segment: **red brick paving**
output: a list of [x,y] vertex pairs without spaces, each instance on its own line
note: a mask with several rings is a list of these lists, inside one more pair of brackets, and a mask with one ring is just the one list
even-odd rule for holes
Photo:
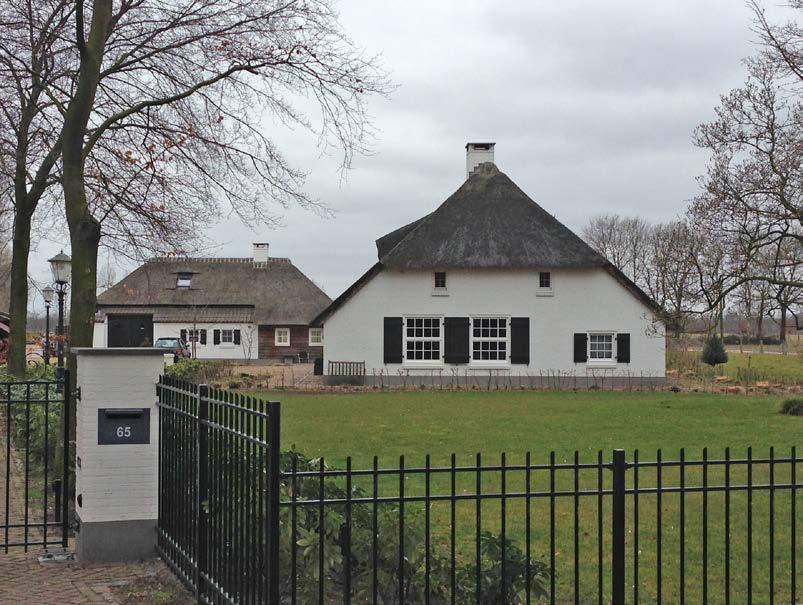
[[158,560],[131,564],[81,565],[75,562],[57,562],[39,563],[38,558],[42,551],[34,549],[26,553],[21,549],[13,549],[7,554],[0,553],[0,604],[71,605],[75,604],[116,603],[112,587],[135,579],[167,573],[164,564]]

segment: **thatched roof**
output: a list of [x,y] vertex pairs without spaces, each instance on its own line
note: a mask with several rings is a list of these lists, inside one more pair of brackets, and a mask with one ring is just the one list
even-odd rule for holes
[[378,256],[383,266],[392,269],[504,268],[573,268],[602,267],[608,262],[570,230],[532,200],[492,163],[479,165],[463,185],[432,213],[377,240]]
[[378,262],[314,319],[314,323],[320,325],[377,274],[383,270],[425,270],[467,268],[527,269],[574,268],[601,268],[611,275],[637,298],[656,313],[661,309],[633,282],[568,228],[531,199],[491,162],[478,165],[464,184],[433,212],[376,240]]
[[[123,308],[126,313],[151,312],[157,307],[163,309],[157,315],[167,321],[190,312],[210,317],[245,320],[251,317],[259,324],[307,324],[332,301],[328,296],[287,259],[272,258],[266,263],[255,264],[251,258],[169,258],[150,260],[98,297],[98,309],[110,313]],[[178,273],[192,273],[191,288],[176,288],[176,282]]]

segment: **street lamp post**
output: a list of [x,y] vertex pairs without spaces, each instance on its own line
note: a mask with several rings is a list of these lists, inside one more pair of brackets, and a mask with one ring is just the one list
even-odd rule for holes
[[57,379],[63,378],[64,364],[64,298],[71,273],[71,258],[64,254],[62,250],[59,254],[49,260],[58,297],[58,324],[57,333],[58,335],[57,350],[58,361],[57,366]]
[[49,286],[42,290],[43,297],[45,302],[46,318],[45,343],[43,356],[45,365],[49,365],[50,361],[50,308],[54,298],[55,290]]

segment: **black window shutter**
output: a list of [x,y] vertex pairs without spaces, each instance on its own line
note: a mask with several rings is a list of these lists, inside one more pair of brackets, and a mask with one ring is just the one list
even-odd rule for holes
[[619,333],[616,338],[617,344],[617,363],[630,363],[630,333]]
[[574,333],[574,363],[585,363],[587,360],[587,333]]
[[512,364],[529,364],[529,317],[523,317],[517,318],[511,318],[511,344],[510,359]]
[[220,343],[220,330],[218,329],[214,329],[213,332],[213,344],[215,345],[219,345]]
[[235,345],[239,345],[241,342],[241,332],[238,328],[233,331],[233,341]]
[[455,364],[465,364],[469,363],[470,355],[470,318],[451,318],[447,317],[444,324],[445,346],[445,352],[444,359],[446,363]]
[[187,338],[187,330],[185,329],[181,329],[180,332],[180,339],[186,342]]
[[384,363],[402,363],[402,347],[403,343],[402,332],[402,324],[403,322],[401,317],[384,317]]
[[200,344],[206,344],[207,342],[207,330],[205,329],[201,329],[200,332]]

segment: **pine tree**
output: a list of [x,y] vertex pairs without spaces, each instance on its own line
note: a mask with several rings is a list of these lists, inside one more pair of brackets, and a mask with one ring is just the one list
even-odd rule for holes
[[714,366],[721,364],[727,363],[728,357],[723,341],[716,333],[711,333],[707,338],[704,344],[702,355],[703,362],[709,365]]

